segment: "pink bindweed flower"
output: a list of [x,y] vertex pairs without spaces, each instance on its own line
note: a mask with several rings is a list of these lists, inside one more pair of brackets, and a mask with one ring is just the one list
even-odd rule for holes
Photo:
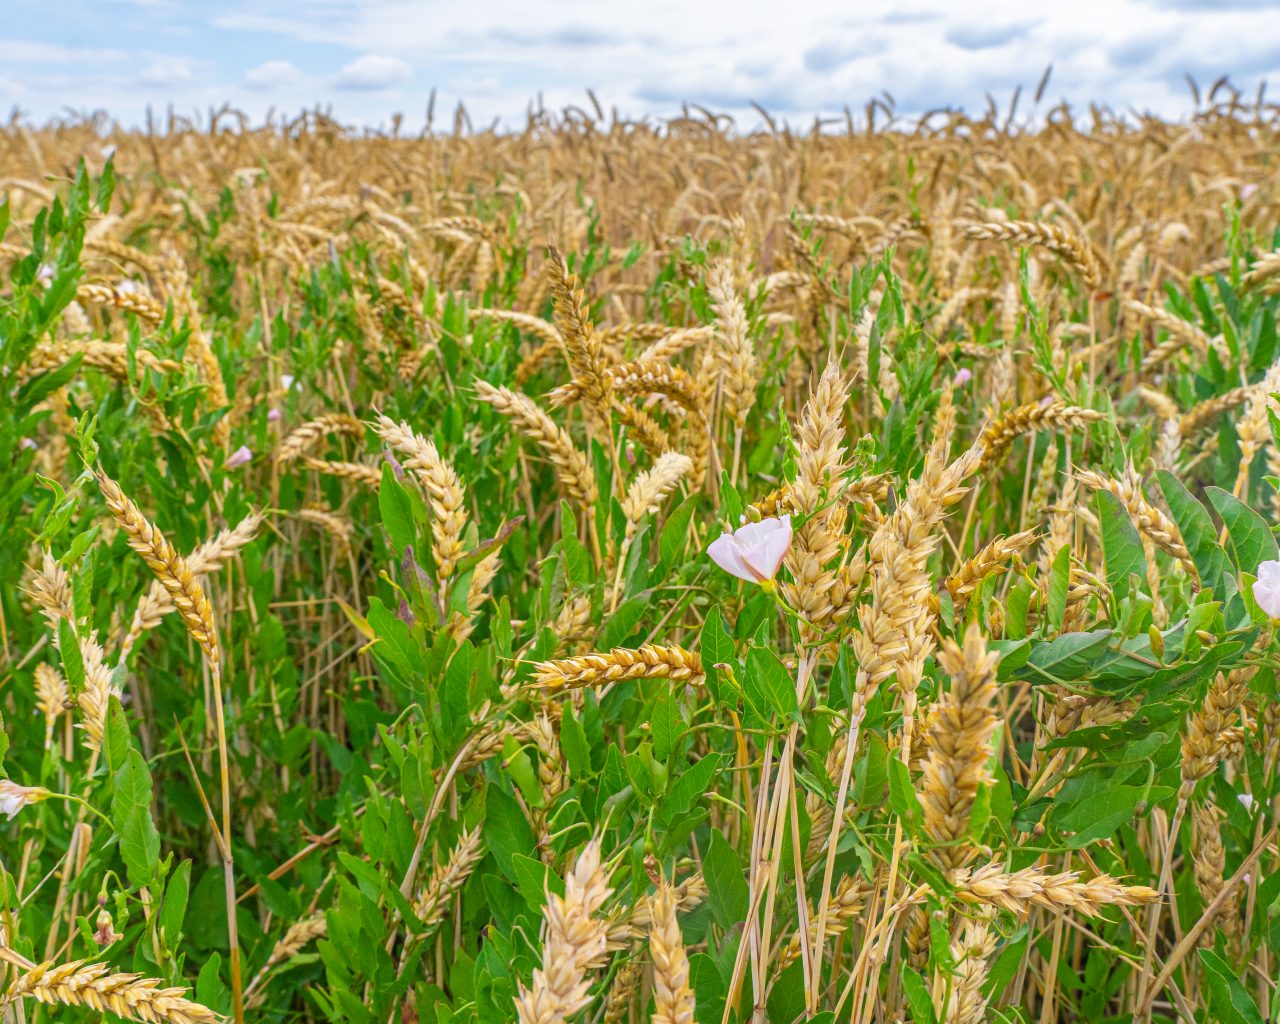
[[756,523],[748,523],[732,533],[724,533],[708,547],[707,553],[718,566],[737,577],[772,589],[774,577],[792,542],[792,530],[789,514],[776,518],[768,518]]
[[37,443],[34,439],[28,437],[24,437],[19,440],[19,448],[22,450],[34,450],[39,447]]
[[224,464],[224,469],[234,469],[249,463],[253,457],[252,451],[246,446],[241,446],[228,458]]
[[952,383],[952,388],[958,388],[963,386],[971,380],[973,375],[971,370],[966,367],[957,371],[953,378]]
[[1261,563],[1258,567],[1253,588],[1253,596],[1259,607],[1272,619],[1280,618],[1280,561],[1269,560]]
[[283,417],[280,409],[273,406],[267,413],[267,418],[268,422],[277,422]]
[[11,819],[24,807],[47,798],[51,795],[49,791],[40,787],[27,787],[16,784],[7,779],[0,779],[0,812],[6,815]]
[[1248,811],[1252,811],[1255,804],[1255,800],[1251,793],[1241,793],[1237,795],[1239,803]]
[[1244,183],[1240,189],[1240,197],[1242,201],[1251,198],[1258,190],[1258,185],[1255,183]]

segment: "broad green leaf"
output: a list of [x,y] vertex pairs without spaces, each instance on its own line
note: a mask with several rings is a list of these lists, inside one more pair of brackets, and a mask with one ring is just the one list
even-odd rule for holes
[[713,829],[703,865],[711,913],[721,927],[727,929],[740,926],[748,913],[749,893],[743,865],[736,852],[728,843],[719,830]]
[[1026,663],[1014,676],[1036,683],[1077,680],[1086,677],[1106,654],[1113,633],[1108,628],[1085,632],[1064,634],[1047,642],[1034,644]]
[[1108,491],[1100,490],[1094,494],[1100,522],[1107,581],[1117,600],[1122,600],[1129,591],[1130,577],[1134,575],[1145,581],[1147,567],[1140,537],[1120,499]]
[[797,709],[796,697],[793,679],[776,654],[768,648],[754,646],[748,651],[743,676],[743,689],[747,700],[760,719],[767,723],[775,715],[784,719],[790,717]]
[[1070,564],[1070,545],[1065,545],[1056,554],[1052,563],[1048,588],[1046,625],[1049,631],[1055,633],[1060,631],[1064,620],[1067,598],[1069,590]]
[[719,608],[712,606],[706,617],[700,635],[700,655],[708,690],[716,700],[720,699],[718,664],[731,664],[735,661],[736,653],[733,640],[725,627]]
[[159,852],[159,837],[151,815],[152,784],[149,770],[141,754],[132,747],[127,753],[123,763],[113,774],[111,812],[113,826],[119,838],[119,846],[131,885],[138,887],[149,885],[155,876]]
[[1204,970],[1204,976],[1216,1020],[1226,1024],[1265,1024],[1255,1002],[1241,983],[1234,970],[1213,949],[1201,948],[1197,952]]
[[386,529],[395,548],[398,553],[416,544],[416,528],[414,522],[412,501],[399,481],[389,463],[384,463],[382,470],[382,479],[378,489],[378,500],[382,523]]
[[937,1020],[928,990],[919,972],[913,968],[904,960],[901,966],[901,974],[904,992],[911,1010],[912,1019],[915,1024],[936,1024]]
[[1259,564],[1264,561],[1280,558],[1277,542],[1261,516],[1227,491],[1212,486],[1206,489],[1207,496],[1222,520],[1227,530],[1229,547],[1234,563],[1238,571],[1256,575]]
[[923,812],[907,766],[898,757],[890,755],[889,770],[890,804],[893,811],[904,823],[905,828],[910,834],[917,835],[921,830],[923,819]]
[[1165,470],[1161,470],[1155,475],[1169,507],[1171,516],[1178,528],[1199,574],[1202,586],[1216,588],[1218,580],[1227,565],[1227,556],[1217,539],[1217,531],[1207,510],[1174,475]]

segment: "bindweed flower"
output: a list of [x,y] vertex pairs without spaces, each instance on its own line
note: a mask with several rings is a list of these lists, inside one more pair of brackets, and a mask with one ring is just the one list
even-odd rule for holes
[[253,457],[252,451],[246,446],[241,446],[228,458],[224,464],[224,469],[234,469],[249,463]]
[[282,417],[280,409],[273,406],[267,413],[267,418],[268,422],[278,422]]
[[766,518],[757,523],[748,523],[732,533],[724,533],[708,547],[707,553],[718,566],[737,577],[773,589],[773,578],[791,546],[792,532],[789,515],[775,518]]
[[1248,811],[1252,811],[1255,803],[1254,797],[1249,793],[1238,794],[1238,802]]
[[286,373],[281,375],[280,381],[282,389],[286,391],[290,390],[294,387],[295,381],[294,375]]
[[1257,193],[1259,186],[1255,183],[1246,183],[1240,187],[1240,196],[1241,200],[1247,200]]
[[1253,588],[1253,596],[1259,607],[1272,619],[1280,618],[1280,561],[1269,560],[1261,563],[1258,567]]
[[7,779],[0,779],[0,812],[6,815],[11,819],[25,806],[41,801],[51,795],[49,791],[40,787],[27,787],[16,784]]
[[38,444],[34,439],[27,437],[22,437],[19,442],[19,448],[22,450],[34,450],[38,448]]
[[968,383],[972,378],[972,372],[969,368],[965,367],[957,371],[952,380],[952,387],[957,388],[961,387]]

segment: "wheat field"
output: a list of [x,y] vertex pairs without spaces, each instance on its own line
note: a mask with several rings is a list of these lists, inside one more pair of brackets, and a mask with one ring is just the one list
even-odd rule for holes
[[349,1024],[698,1024],[1261,1021],[1280,1018],[1280,695],[1276,691],[1280,478],[1280,107],[1217,87],[1180,123],[1059,107],[1038,128],[947,111],[891,124],[873,105],[860,122],[744,131],[700,107],[671,122],[620,122],[595,109],[536,116],[519,132],[353,133],[318,113],[255,128],[236,111],[129,132],[101,118],[0,129],[0,1011],[4,1020],[327,1021]]

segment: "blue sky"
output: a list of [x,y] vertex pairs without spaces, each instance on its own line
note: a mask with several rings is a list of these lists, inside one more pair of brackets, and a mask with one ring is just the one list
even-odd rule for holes
[[585,87],[627,116],[673,114],[685,99],[754,123],[751,100],[796,123],[854,108],[886,89],[906,113],[950,104],[980,111],[989,92],[1005,104],[1017,83],[1033,89],[1047,63],[1055,66],[1045,101],[1102,99],[1114,107],[1178,116],[1190,109],[1184,71],[1206,84],[1225,73],[1250,96],[1264,78],[1280,89],[1280,2],[1253,0],[1082,0],[1054,5],[991,0],[960,4],[943,0],[766,2],[720,3],[548,0],[224,0],[218,3],[171,0],[0,0],[0,114],[17,107],[36,123],[64,112],[104,109],[128,124],[140,123],[148,105],[192,115],[228,101],[257,120],[272,108],[292,114],[319,101],[345,123],[381,127],[398,111],[413,129],[421,124],[431,88],[438,89],[437,124],[448,123],[457,100],[464,100],[475,124],[520,124],[529,102],[540,95],[549,107],[588,103]]

